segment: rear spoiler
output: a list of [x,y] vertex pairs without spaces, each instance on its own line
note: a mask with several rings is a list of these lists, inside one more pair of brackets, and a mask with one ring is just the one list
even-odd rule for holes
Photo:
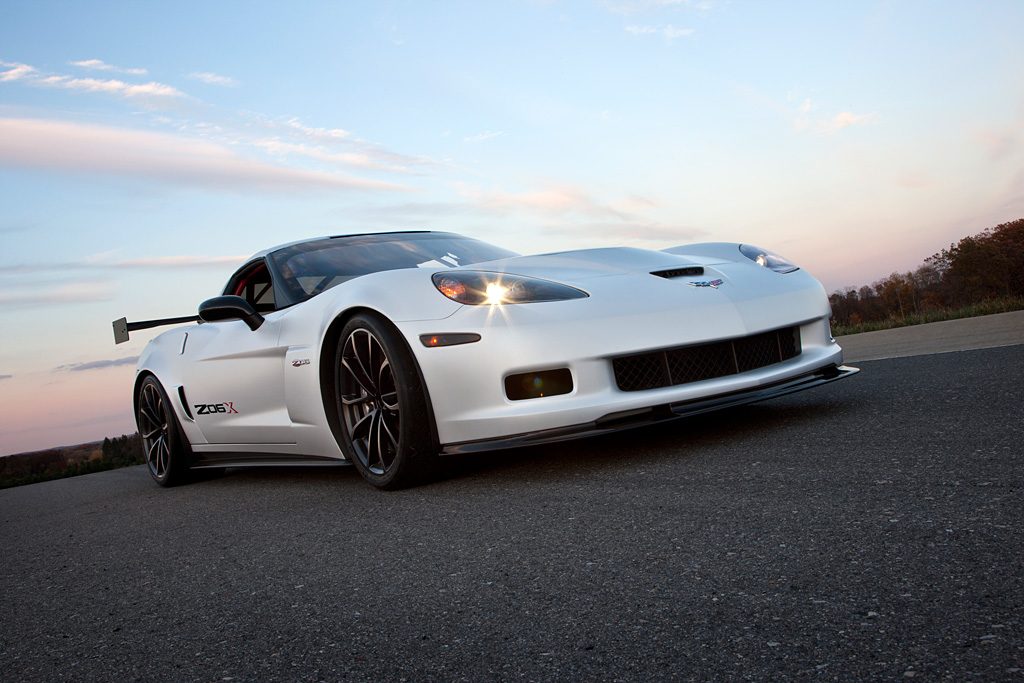
[[112,322],[115,344],[118,344],[129,341],[129,332],[147,329],[161,326],[197,322],[200,320],[199,316],[189,316],[146,321],[128,322],[125,317]]

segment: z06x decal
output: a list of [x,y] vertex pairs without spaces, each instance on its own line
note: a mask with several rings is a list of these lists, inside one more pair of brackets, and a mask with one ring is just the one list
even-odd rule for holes
[[223,402],[225,403],[211,404],[194,404],[198,415],[206,415],[219,413],[238,414],[238,410],[233,407],[233,402]]

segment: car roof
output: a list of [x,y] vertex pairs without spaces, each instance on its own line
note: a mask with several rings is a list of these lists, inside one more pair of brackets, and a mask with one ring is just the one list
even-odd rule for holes
[[[433,231],[389,231],[391,232],[359,233],[309,238],[282,244],[263,250],[246,259],[245,265],[255,260],[264,258],[269,254],[285,248],[297,245],[329,240],[342,240],[354,238],[366,239],[371,237],[370,241],[390,241],[394,236],[403,235],[417,235],[458,236],[454,233]],[[376,240],[371,238],[381,238]]]

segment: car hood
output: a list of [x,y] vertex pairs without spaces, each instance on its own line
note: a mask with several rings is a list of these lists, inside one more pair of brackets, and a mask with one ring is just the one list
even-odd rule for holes
[[561,252],[540,255],[515,257],[465,266],[459,269],[498,272],[570,282],[600,277],[638,272],[646,272],[691,266],[707,266],[731,262],[719,257],[685,254],[677,254],[627,247],[615,247]]

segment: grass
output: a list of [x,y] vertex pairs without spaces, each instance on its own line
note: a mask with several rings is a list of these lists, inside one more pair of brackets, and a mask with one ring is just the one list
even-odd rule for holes
[[1020,310],[1024,310],[1024,297],[1009,297],[1003,299],[989,300],[954,309],[940,309],[930,310],[902,317],[866,322],[854,325],[841,325],[833,323],[832,334],[836,337],[866,332],[903,327],[920,324],[981,316]]

